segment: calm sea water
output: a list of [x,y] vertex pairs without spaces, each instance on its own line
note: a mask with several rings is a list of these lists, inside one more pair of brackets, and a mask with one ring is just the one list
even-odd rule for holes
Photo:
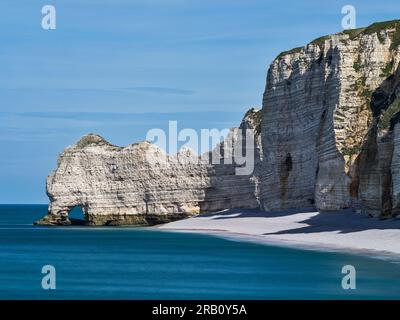
[[[237,242],[204,235],[155,231],[143,228],[33,227],[32,222],[46,213],[46,205],[1,205],[0,210],[0,298],[5,299],[204,299],[309,299],[400,298],[400,263],[354,255],[301,250]],[[343,290],[341,286],[341,267],[348,264],[355,265],[357,272],[357,290]],[[56,268],[56,290],[43,290],[41,286],[41,266],[49,264]]]

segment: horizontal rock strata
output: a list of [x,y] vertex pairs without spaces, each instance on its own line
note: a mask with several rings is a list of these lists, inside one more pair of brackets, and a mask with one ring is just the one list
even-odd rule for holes
[[373,24],[367,28],[351,30],[317,39],[306,46],[283,53],[274,60],[270,67],[263,102],[262,142],[264,152],[263,173],[261,185],[261,203],[265,210],[305,207],[314,207],[320,210],[337,210],[343,208],[353,207],[373,215],[390,216],[394,208],[390,203],[392,179],[391,164],[393,148],[391,129],[384,127],[390,119],[381,119],[384,112],[395,99],[397,83],[396,71],[400,58],[399,44],[400,34],[400,21]]
[[[82,207],[87,225],[144,225],[171,221],[204,212],[233,208],[256,208],[260,206],[257,197],[258,180],[254,178],[253,173],[246,175],[236,175],[237,164],[226,164],[224,157],[231,156],[235,145],[242,142],[242,136],[237,129],[232,129],[226,139],[230,139],[232,148],[230,151],[222,143],[214,151],[221,159],[218,164],[211,164],[212,154],[208,155],[209,160],[195,156],[189,149],[183,149],[177,155],[169,156],[162,150],[149,142],[139,142],[123,148],[112,145],[98,135],[87,135],[74,145],[65,149],[58,159],[58,167],[47,179],[47,192],[51,201],[48,214],[36,223],[44,225],[70,225],[69,213],[76,206]],[[252,109],[243,120],[240,129],[255,129],[258,111]],[[257,157],[261,157],[259,137],[254,151]],[[261,164],[258,158],[257,165]]]
[[174,220],[200,213],[233,208],[261,208],[265,211],[308,207],[323,211],[332,211],[344,208],[352,208],[370,215],[385,218],[398,216],[400,209],[400,20],[372,24],[366,28],[346,31],[317,39],[305,46],[281,53],[270,65],[261,112],[254,109],[247,112],[240,126],[241,129],[251,129],[255,134],[255,144],[244,146],[255,155],[254,171],[241,175],[236,174],[240,164],[223,162],[237,151],[238,146],[243,144],[243,133],[233,128],[225,139],[232,144],[221,144],[208,154],[221,158],[220,165],[196,156],[187,149],[182,150],[176,155],[167,155],[162,150],[147,142],[140,142],[123,148],[112,145],[97,135],[88,135],[62,153],[57,168],[47,179],[47,191],[50,201],[48,214],[37,224],[70,225],[69,213],[76,206],[82,206],[87,224],[94,225],[152,224]]

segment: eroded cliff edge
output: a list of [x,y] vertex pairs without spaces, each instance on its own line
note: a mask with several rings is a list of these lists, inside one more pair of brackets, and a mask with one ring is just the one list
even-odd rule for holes
[[[253,129],[256,135],[254,172],[247,175],[235,175],[236,164],[215,165],[205,161],[199,161],[188,149],[170,157],[149,142],[140,142],[123,148],[112,145],[97,135],[87,135],[60,155],[58,167],[47,179],[47,191],[50,201],[48,214],[38,224],[62,225],[71,223],[68,214],[75,206],[82,206],[88,225],[150,224],[170,221],[205,212],[234,208],[261,208],[267,211],[281,209],[310,207],[319,210],[336,210],[344,208],[353,208],[374,216],[386,218],[398,215],[400,208],[400,82],[400,20],[373,24],[366,28],[351,30],[317,39],[305,46],[281,53],[270,65],[264,94],[262,111],[249,110],[239,127]],[[236,141],[229,150],[221,150],[221,158],[232,153],[235,145],[242,138],[236,129],[232,129],[227,138]]]
[[315,207],[319,210],[335,210],[352,207],[373,215],[390,216],[397,212],[398,183],[396,175],[398,171],[396,137],[398,130],[392,116],[398,112],[400,41],[400,22],[398,20],[374,24],[366,28],[351,30],[317,39],[304,47],[285,52],[278,56],[270,66],[263,102],[262,142],[264,151],[263,172],[261,187],[261,203],[265,210],[299,207]]
[[[235,148],[246,141],[244,135],[247,129],[251,131],[259,131],[259,110],[251,109],[247,113],[238,129],[232,128],[225,140],[231,142],[226,145],[222,143],[206,156],[197,156],[189,149],[182,149],[177,155],[168,155],[155,145],[145,141],[122,147],[114,146],[98,135],[89,134],[73,145],[65,149],[58,159],[58,168],[47,177],[47,191],[50,201],[48,214],[36,223],[43,225],[68,225],[72,223],[68,216],[71,210],[77,206],[82,207],[87,225],[148,225],[176,220],[203,212],[208,212],[231,208],[259,208],[258,193],[258,180],[254,173],[259,171],[262,152],[259,134],[255,133],[256,138],[253,152],[255,156],[255,169],[251,174],[237,175],[235,169],[241,166],[232,161],[231,165],[224,158],[232,158]],[[213,152],[221,160],[216,164],[212,164]]]

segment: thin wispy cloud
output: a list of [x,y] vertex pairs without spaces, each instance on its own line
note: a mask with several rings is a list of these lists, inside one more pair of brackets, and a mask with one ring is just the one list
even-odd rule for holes
[[205,128],[230,128],[238,125],[243,115],[242,113],[233,111],[229,112],[215,111],[213,114],[213,119],[209,119],[209,112],[179,112],[167,113],[157,112],[151,113],[123,113],[101,112],[24,112],[20,113],[0,112],[0,140],[21,138],[21,139],[43,137],[42,133],[48,133],[48,138],[52,135],[62,132],[84,132],[91,130],[100,133],[107,129],[114,130],[117,126],[120,133],[124,135],[124,130],[131,128],[135,128],[141,135],[145,135],[146,131],[152,128],[168,127],[169,121],[177,121],[181,128],[188,127],[194,117],[198,120],[198,125],[193,126],[198,129]]
[[[178,120],[178,128],[228,128],[238,125],[248,106],[261,105],[267,67],[279,52],[303,45],[320,36],[341,31],[343,1],[306,1],[286,0],[284,7],[280,0],[210,0],[196,1],[174,0],[86,0],[54,1],[60,20],[54,33],[41,28],[41,1],[2,0],[0,4],[0,36],[2,40],[0,84],[0,147],[8,164],[0,167],[0,202],[21,201],[46,201],[44,186],[39,188],[37,183],[29,185],[25,177],[34,177],[35,181],[44,181],[44,177],[54,168],[57,156],[66,146],[76,142],[82,135],[91,132],[98,133],[114,144],[125,145],[144,139],[147,131],[153,128],[168,129],[168,120]],[[373,22],[393,19],[399,16],[398,0],[386,0],[378,5],[372,0],[354,0],[350,3],[357,8],[357,27],[365,26]],[[9,166],[27,158],[26,164],[14,170]],[[22,178],[15,183],[15,174]]]
[[[190,118],[194,116],[203,116],[212,121],[209,117],[209,111],[200,111],[178,112],[106,112],[80,112],[76,111],[66,112],[62,112],[35,111],[31,112],[0,112],[0,118],[8,115],[12,115],[22,117],[29,117],[52,118],[69,118],[73,119],[80,118],[87,118],[91,119],[102,118],[108,119],[112,118],[125,119],[128,117],[138,118],[139,117],[147,118],[152,117],[160,117],[164,119],[172,119],[178,117],[185,117]],[[244,112],[240,111],[228,111],[216,110],[212,112],[214,116],[228,116],[242,117]]]
[[132,91],[157,94],[166,95],[192,95],[196,93],[194,90],[190,90],[177,88],[162,87],[148,86],[137,86],[139,87],[122,88],[122,90],[127,91]]
[[0,88],[0,91],[10,91],[27,92],[31,91],[40,92],[52,92],[56,91],[61,92],[115,92],[123,93],[136,92],[153,94],[168,95],[192,95],[196,94],[196,91],[187,89],[164,87],[141,86],[136,87],[114,88],[33,88],[26,87],[14,88]]

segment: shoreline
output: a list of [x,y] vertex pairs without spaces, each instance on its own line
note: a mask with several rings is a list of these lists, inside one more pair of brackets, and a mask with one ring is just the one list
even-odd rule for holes
[[352,247],[338,246],[334,244],[330,245],[317,243],[285,240],[279,240],[264,238],[261,236],[239,233],[230,232],[225,230],[199,229],[184,229],[164,228],[155,227],[159,231],[189,233],[194,233],[219,237],[227,240],[239,242],[245,242],[269,246],[281,247],[293,249],[306,250],[325,252],[334,252],[346,254],[355,254],[379,259],[392,260],[400,263],[400,254],[395,252],[389,251],[369,249],[356,249]]
[[262,212],[254,210],[226,210],[210,214],[205,214],[153,227],[158,230],[163,231],[207,234],[227,239],[233,241],[246,242],[297,249],[360,255],[399,262],[400,258],[400,219],[380,220],[347,210],[329,213],[325,213],[303,210],[291,210],[276,212]]

